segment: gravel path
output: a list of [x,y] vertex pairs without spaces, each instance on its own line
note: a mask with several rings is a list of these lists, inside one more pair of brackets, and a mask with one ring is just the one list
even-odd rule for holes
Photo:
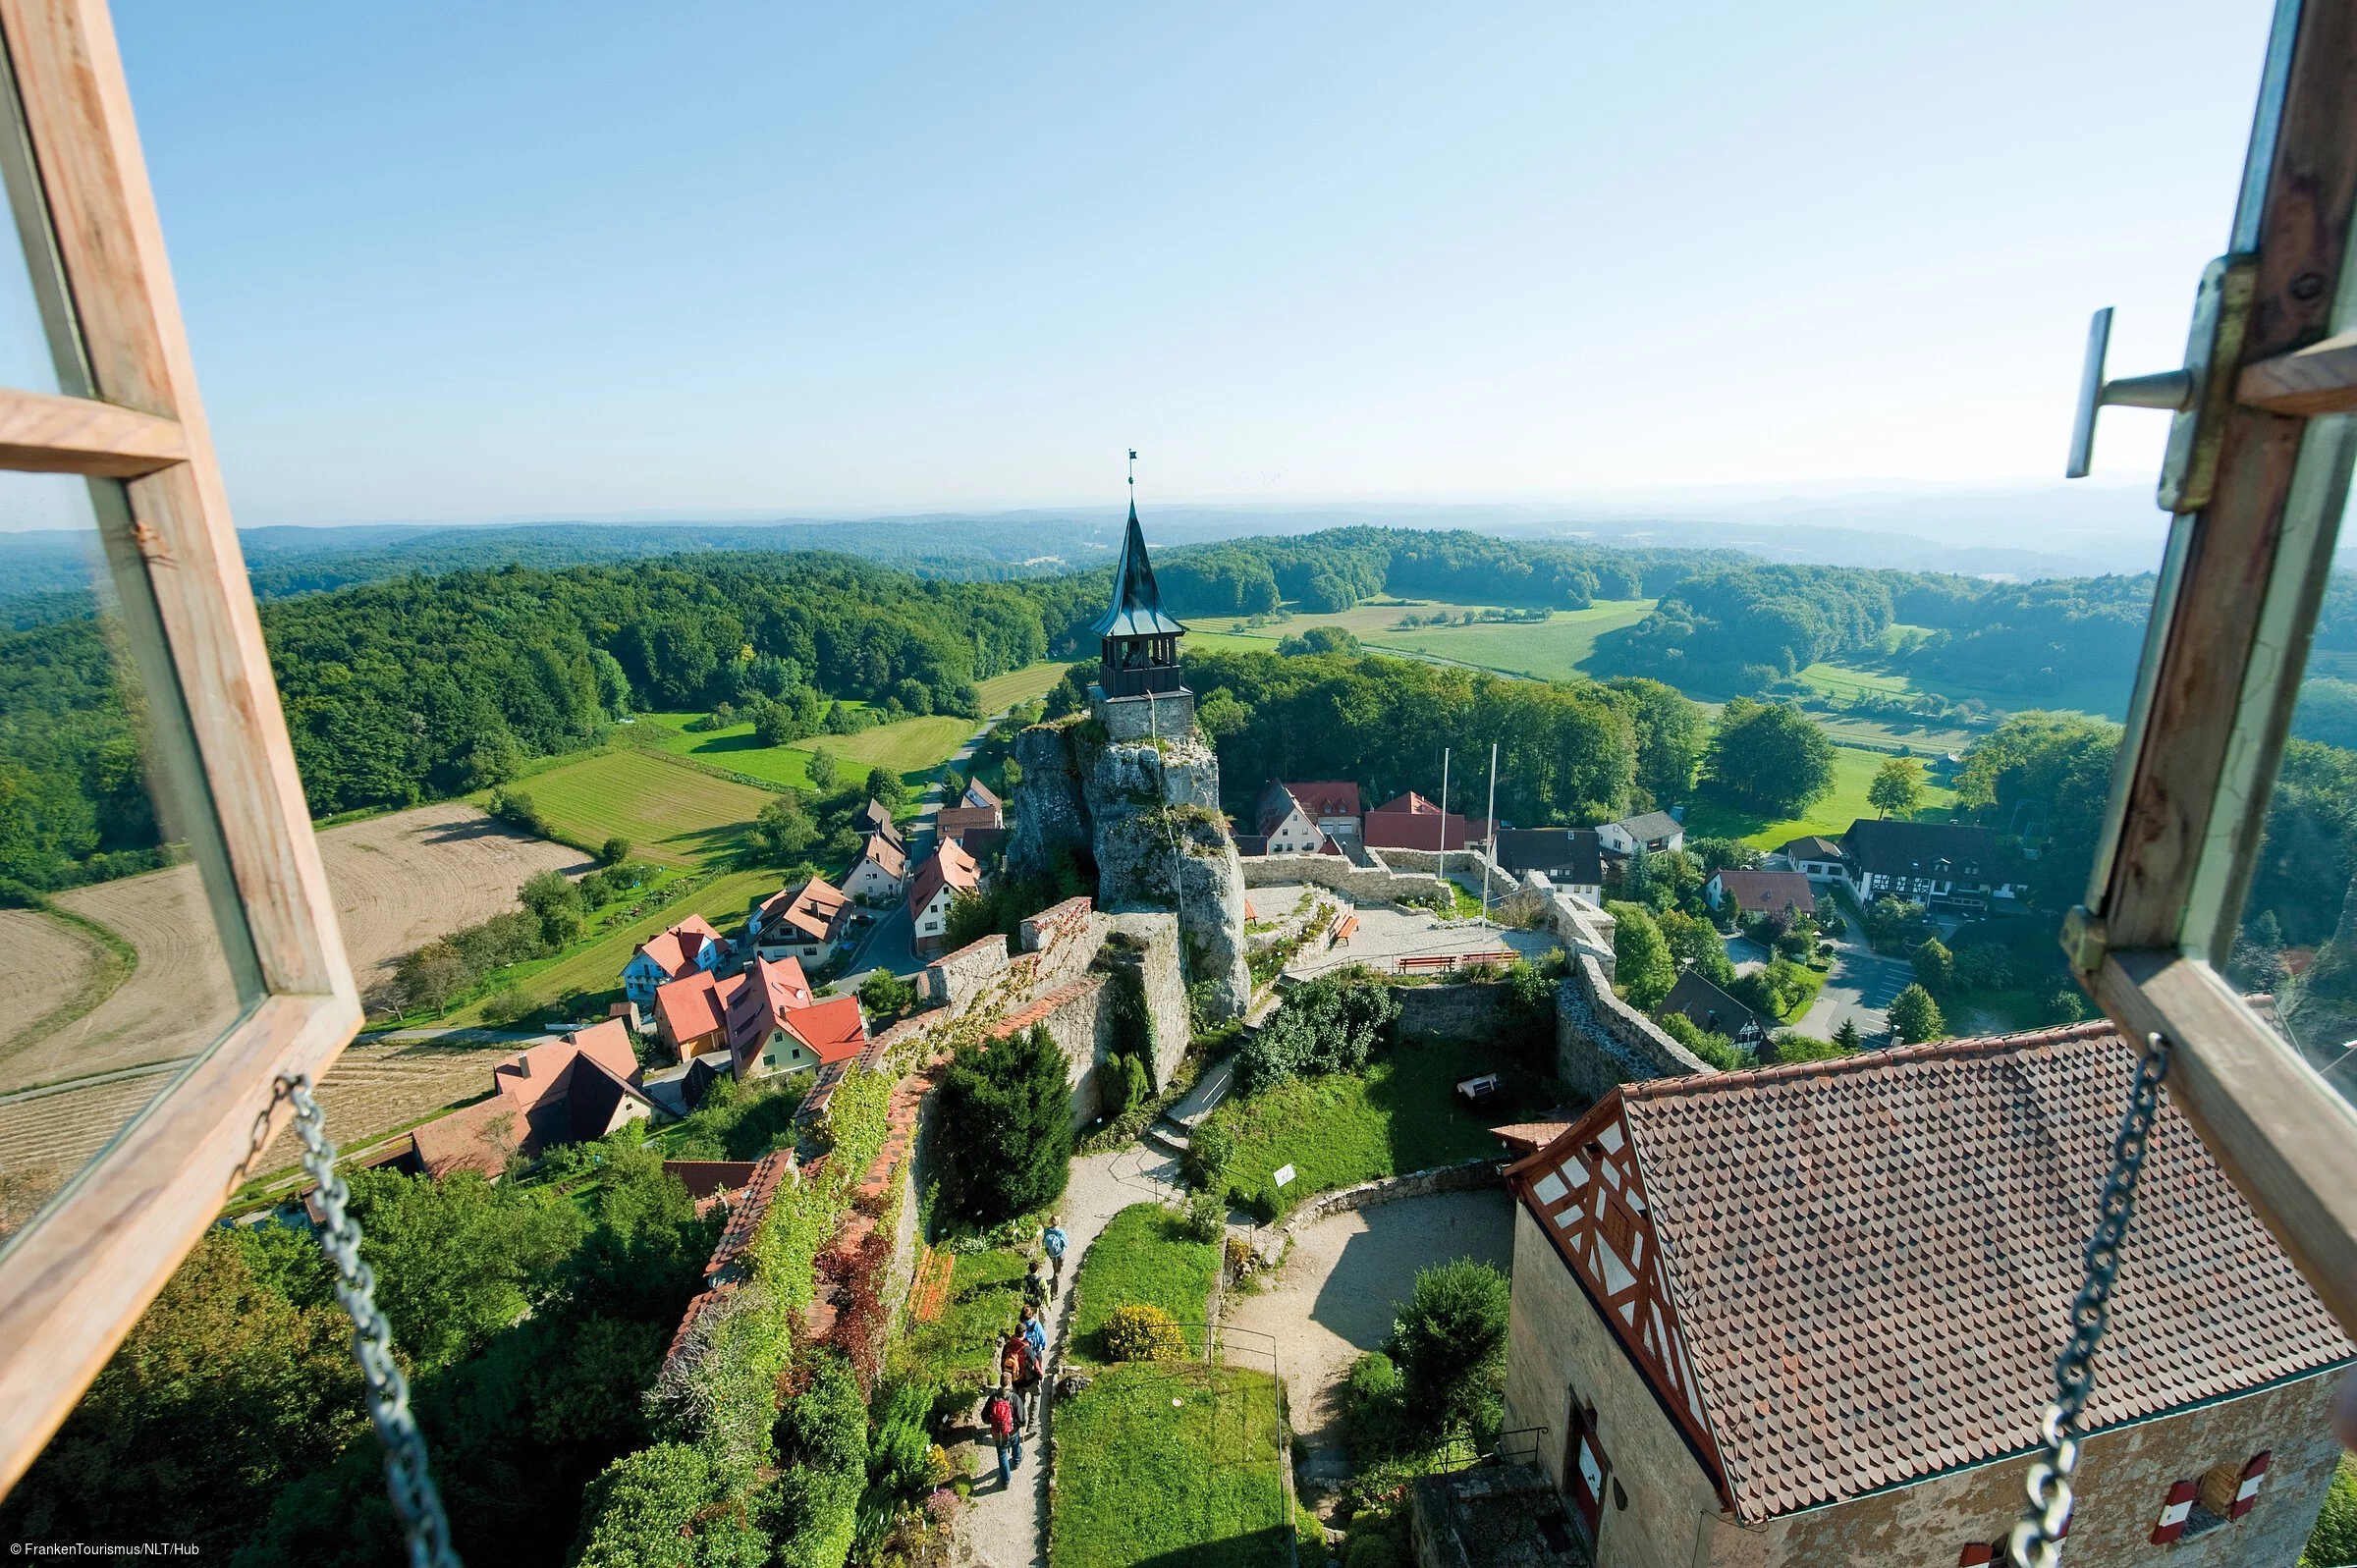
[[[1117,1152],[1075,1160],[1060,1210],[1069,1240],[1065,1271],[1065,1287],[1050,1304],[1051,1361],[1060,1364],[1069,1329],[1072,1282],[1083,1255],[1115,1214],[1138,1202],[1174,1200],[1178,1193],[1177,1162],[1138,1144]],[[1053,1436],[1053,1402],[1041,1418],[1039,1434],[1025,1437],[1023,1463],[1011,1489],[998,1487],[996,1453],[985,1443],[975,1444],[976,1472],[981,1479],[959,1530],[958,1561],[995,1568],[1016,1568],[1043,1564],[1049,1502],[1047,1487],[1048,1465],[1041,1438]]]
[[1436,1263],[1467,1256],[1511,1271],[1513,1206],[1501,1188],[1408,1199],[1338,1215],[1303,1228],[1278,1273],[1255,1294],[1229,1296],[1223,1315],[1226,1324],[1275,1336],[1296,1432],[1314,1472],[1345,1474],[1339,1397],[1350,1366],[1362,1352],[1379,1349],[1391,1330],[1395,1307],[1411,1296],[1417,1271]]

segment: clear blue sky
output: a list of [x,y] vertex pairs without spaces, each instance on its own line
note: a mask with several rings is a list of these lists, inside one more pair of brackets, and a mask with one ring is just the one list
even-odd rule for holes
[[[118,0],[116,22],[231,494],[243,523],[944,508],[1112,500],[1126,445],[1142,448],[1141,495],[1170,499],[1546,498],[1605,487],[2059,476],[2087,311],[2116,303],[2115,371],[2173,366],[2199,267],[2222,247],[2269,12],[2262,0],[1984,0],[1972,5],[1190,5],[258,4]],[[2129,410],[2107,415],[2102,463],[2150,475],[2166,420]]]

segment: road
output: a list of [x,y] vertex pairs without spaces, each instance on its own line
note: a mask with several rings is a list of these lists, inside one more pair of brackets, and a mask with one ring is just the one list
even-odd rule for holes
[[1882,1045],[1889,1031],[1887,1007],[1915,977],[1908,961],[1875,954],[1863,940],[1861,923],[1853,916],[1846,920],[1847,929],[1841,937],[1829,938],[1836,948],[1832,970],[1813,1004],[1796,1026],[1803,1035],[1830,1040],[1844,1020],[1853,1021],[1864,1041]]

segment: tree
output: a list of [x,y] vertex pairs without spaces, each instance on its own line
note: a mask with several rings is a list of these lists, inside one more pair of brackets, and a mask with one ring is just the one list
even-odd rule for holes
[[1508,1279],[1487,1262],[1460,1259],[1419,1271],[1409,1304],[1395,1320],[1387,1349],[1400,1371],[1409,1410],[1421,1412],[1437,1431],[1473,1424],[1496,1406],[1505,1358],[1510,1294]]
[[1899,993],[1891,1005],[1888,1016],[1893,1032],[1902,1043],[1916,1043],[1942,1038],[1946,1032],[1946,1025],[1937,1001],[1921,984],[1911,984]]
[[405,1009],[428,1009],[439,1012],[454,997],[475,985],[480,978],[450,942],[437,939],[402,957],[396,968],[395,985]]
[[1620,892],[1626,900],[1652,908],[1665,907],[1667,900],[1661,896],[1653,873],[1652,858],[1647,845],[1638,842],[1623,866]]
[[824,747],[814,747],[810,752],[805,771],[814,788],[825,792],[834,788],[838,781],[838,765],[835,753]]
[[1705,772],[1714,790],[1729,801],[1780,818],[1796,816],[1833,789],[1835,750],[1821,729],[1792,706],[1734,698],[1724,707],[1709,749]]
[[1652,796],[1657,806],[1667,806],[1687,799],[1708,738],[1704,710],[1668,684],[1644,677],[1622,677],[1607,682],[1609,688],[1621,697],[1634,725],[1636,743],[1636,784]]
[[1325,655],[1330,654],[1358,656],[1363,650],[1359,639],[1345,628],[1328,625],[1308,627],[1302,634],[1282,638],[1277,648],[1280,656]]
[[579,889],[560,872],[550,869],[536,874],[519,889],[518,900],[539,920],[543,944],[550,948],[562,947],[578,936],[583,926],[583,905]]
[[751,831],[752,840],[764,858],[775,864],[789,863],[800,857],[818,838],[819,831],[798,794],[787,791],[776,795],[762,805]]
[[1705,1030],[1681,1013],[1663,1013],[1658,1020],[1663,1030],[1702,1060],[1722,1070],[1733,1070],[1749,1064],[1742,1050],[1725,1035]]
[[1845,1016],[1836,1028],[1833,1037],[1834,1043],[1847,1052],[1854,1053],[1861,1049],[1861,1033],[1854,1017]]
[[864,981],[857,992],[859,1000],[870,1015],[883,1018],[893,1018],[912,1007],[917,1000],[916,988],[913,982],[902,978],[885,969],[878,968]]
[[1914,949],[1912,956],[1912,968],[1918,983],[1935,997],[1952,994],[1956,983],[1956,967],[1951,951],[1935,937],[1927,939]]
[[1735,970],[1726,951],[1726,939],[1708,922],[1672,908],[1656,915],[1656,923],[1674,960],[1692,969],[1723,988],[1734,982]]
[[607,838],[601,847],[599,858],[606,867],[618,866],[627,860],[633,846],[630,838],[620,836],[612,836]]
[[1607,906],[1617,922],[1615,939],[1616,979],[1632,1006],[1646,1012],[1658,1005],[1675,982],[1676,970],[1664,936],[1649,910],[1637,904],[1617,900]]
[[1869,786],[1868,801],[1882,816],[1909,816],[1918,808],[1922,800],[1924,780],[1921,764],[1912,758],[1891,757],[1883,764]]
[[907,787],[898,772],[880,765],[871,769],[866,779],[865,786],[866,794],[886,807],[897,812],[908,799]]
[[448,1366],[477,1352],[493,1335],[518,1322],[540,1301],[550,1270],[577,1243],[583,1227],[579,1210],[532,1190],[493,1184],[474,1171],[456,1171],[439,1181],[379,1168],[354,1171],[348,1179],[363,1236],[362,1255],[375,1271],[378,1302],[392,1325],[397,1342],[422,1370]]
[[1322,976],[1288,993],[1279,1008],[1234,1054],[1234,1075],[1237,1093],[1247,1099],[1288,1078],[1358,1071],[1398,1017],[1400,1006],[1390,988],[1340,975]]
[[943,1201],[960,1218],[991,1226],[1045,1208],[1062,1196],[1068,1181],[1071,1145],[1069,1058],[1043,1025],[988,1045],[968,1044],[958,1047],[939,1090]]

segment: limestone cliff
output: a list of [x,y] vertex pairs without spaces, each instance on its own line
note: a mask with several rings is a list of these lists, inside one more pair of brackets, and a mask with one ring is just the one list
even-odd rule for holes
[[1025,730],[1014,748],[1022,776],[1011,801],[1014,819],[1007,863],[1011,876],[1049,879],[1067,864],[1095,879],[1097,907],[1111,912],[1169,909],[1178,915],[1186,981],[1210,986],[1211,1010],[1217,1017],[1240,1014],[1250,1000],[1250,980],[1244,963],[1242,868],[1219,807],[1218,758],[1187,718],[1183,730],[1136,741],[1112,739],[1103,718],[1093,714]]

